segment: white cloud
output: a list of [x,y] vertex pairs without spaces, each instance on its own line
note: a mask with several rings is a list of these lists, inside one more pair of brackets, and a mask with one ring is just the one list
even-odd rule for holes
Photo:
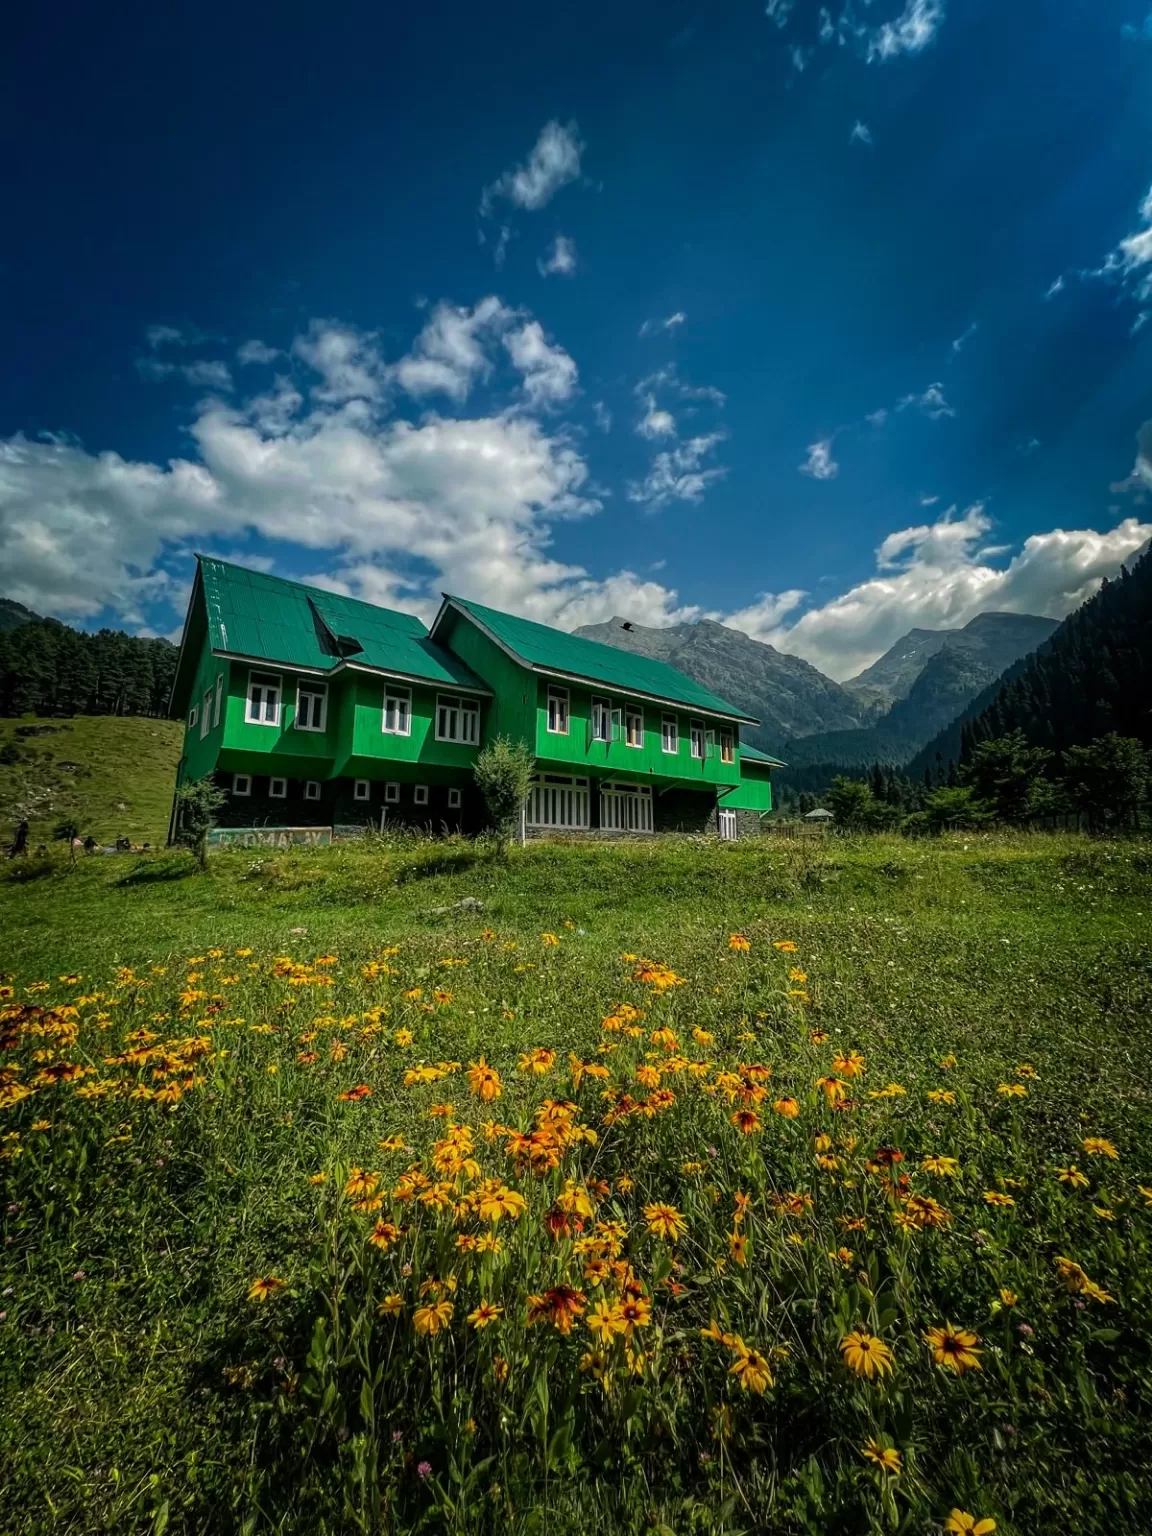
[[849,138],[849,143],[861,143],[870,147],[873,143],[873,136],[869,127],[858,119],[852,128]]
[[1056,278],[1049,286],[1043,296],[1045,300],[1049,300],[1056,296],[1064,290],[1066,286],[1066,281],[1063,275]]
[[135,365],[142,377],[155,381],[178,377],[196,387],[228,392],[233,388],[231,373],[226,364],[218,360],[197,360],[187,364],[177,364],[152,357],[136,358]]
[[718,431],[691,438],[655,455],[645,481],[629,483],[628,496],[631,501],[646,504],[650,511],[655,511],[674,500],[698,502],[708,487],[728,473],[724,467],[703,468],[703,461],[727,435]]
[[612,422],[612,413],[603,401],[595,401],[592,406],[595,423],[600,430],[607,433],[611,430]]
[[1140,228],[1123,238],[1092,276],[1114,277],[1120,279],[1135,278],[1134,292],[1141,301],[1152,297],[1152,188],[1142,200],[1139,210]]
[[534,211],[544,207],[560,188],[579,177],[584,146],[576,122],[563,125],[552,119],[542,130],[526,162],[504,173],[484,191],[481,206],[482,213],[488,213],[496,199],[503,197],[522,209]]
[[181,330],[167,325],[157,324],[148,327],[144,333],[150,349],[156,350],[165,345],[181,346],[185,344],[185,337]]
[[782,28],[786,25],[795,6],[795,0],[766,0],[765,13],[770,20],[774,21],[778,28]]
[[677,311],[663,319],[645,320],[641,326],[638,334],[643,337],[660,332],[666,332],[675,329],[686,322],[687,316],[683,311]]
[[272,362],[281,355],[280,350],[270,346],[259,339],[252,339],[242,344],[237,350],[236,357],[238,362],[242,365],[264,365]]
[[557,235],[546,257],[538,261],[537,265],[541,275],[557,275],[570,276],[576,271],[577,259],[575,243],[571,238],[564,235]]
[[492,367],[486,345],[501,334],[516,318],[516,312],[505,306],[499,298],[490,295],[469,308],[442,302],[436,306],[410,352],[395,366],[394,373],[402,387],[415,397],[442,393],[459,402],[466,399],[476,381],[488,377]]
[[877,428],[883,425],[887,420],[889,413],[886,408],[880,408],[866,415],[865,419],[869,425]]
[[897,411],[903,411],[910,408],[917,408],[933,420],[956,416],[956,412],[947,402],[943,393],[943,387],[940,381],[932,384],[920,395],[910,394],[902,398],[897,405]]
[[504,344],[516,369],[521,372],[526,399],[531,407],[538,408],[556,405],[570,398],[576,388],[578,372],[575,362],[563,348],[549,343],[539,322],[530,321],[504,337]]
[[386,384],[386,370],[372,335],[332,320],[312,320],[306,334],[296,337],[292,345],[292,353],[320,375],[322,382],[313,388],[312,395],[319,402],[334,405],[356,400],[371,402],[382,399]]
[[[1062,618],[1095,592],[1152,533],[1152,526],[1129,517],[1107,532],[1059,529],[1029,537],[1005,566],[990,563],[1005,551],[983,542],[992,525],[983,508],[976,504],[958,516],[953,508],[938,521],[890,534],[877,549],[877,574],[828,603],[808,610],[792,623],[773,616],[773,604],[785,603],[785,614],[793,612],[800,599],[797,594],[765,595],[725,621],[785,650],[802,656],[839,681],[858,673],[912,627],[961,627],[982,611],[1006,611]],[[767,618],[756,622],[761,609]]]
[[832,456],[832,438],[817,441],[809,445],[805,462],[799,466],[800,472],[818,480],[831,480],[839,474],[839,465]]
[[814,52],[813,49],[794,44],[789,49],[789,55],[793,69],[798,73],[803,73]]
[[977,322],[972,322],[959,337],[955,338],[952,343],[952,352],[957,354],[961,352],[968,341],[976,334],[978,327]]
[[945,10],[943,0],[906,0],[903,11],[897,18],[880,26],[868,35],[867,57],[870,62],[876,60],[884,61],[902,54],[916,54],[931,44],[944,20]]
[[635,430],[638,435],[650,439],[655,439],[665,436],[676,436],[677,432],[676,422],[672,413],[658,406],[655,396],[650,393],[642,397],[644,413],[636,424]]

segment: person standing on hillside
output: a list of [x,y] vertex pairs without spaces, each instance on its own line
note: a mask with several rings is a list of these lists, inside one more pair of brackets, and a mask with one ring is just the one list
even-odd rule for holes
[[27,819],[23,819],[17,826],[14,839],[9,848],[8,855],[10,859],[22,856],[27,852],[29,825]]

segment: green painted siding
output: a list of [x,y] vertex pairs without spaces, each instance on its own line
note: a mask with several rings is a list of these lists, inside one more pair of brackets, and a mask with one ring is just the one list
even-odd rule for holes
[[[224,706],[227,694],[228,663],[213,656],[205,642],[197,662],[185,715],[185,731],[183,754],[186,760],[180,774],[180,782],[186,782],[200,778],[212,770],[221,746],[225,724]],[[214,725],[216,678],[224,677],[224,696],[221,701],[221,719],[219,725]],[[204,696],[207,690],[213,691],[209,709],[209,727],[206,735],[201,735],[204,715]],[[196,711],[196,724],[189,727],[188,720],[193,707]]]
[[[643,780],[656,778],[708,785],[736,784],[740,781],[739,742],[734,742],[735,762],[722,763],[719,751],[719,729],[715,720],[701,720],[706,730],[715,733],[715,745],[703,759],[691,757],[690,721],[697,718],[684,711],[628,700],[603,690],[574,685],[568,687],[569,725],[567,736],[548,731],[548,688],[566,686],[544,677],[537,677],[536,756],[550,765],[556,764]],[[604,698],[612,709],[620,710],[622,728],[628,710],[643,710],[644,746],[628,746],[621,729],[620,739],[609,742],[592,741],[592,699]],[[677,718],[678,749],[675,754],[663,751],[662,723],[665,716]]]
[[473,624],[462,619],[458,613],[449,609],[439,637],[439,643],[456,655],[493,690],[494,698],[486,703],[483,716],[484,726],[482,740],[489,741],[498,735],[532,744],[534,736],[534,700],[536,696],[536,679],[533,673],[513,660]]
[[[397,779],[401,781],[459,782],[470,777],[478,749],[474,745],[436,740],[435,730],[437,706],[439,695],[476,698],[447,689],[411,685],[411,732],[406,736],[387,733],[382,730],[385,684],[381,678],[360,675],[348,688],[345,707],[351,719],[351,753],[336,764],[336,773],[375,779]],[[486,715],[492,701],[479,698],[481,741],[486,729]]]
[[757,812],[763,814],[773,809],[772,788],[769,772],[745,761],[739,786],[730,793],[723,795],[719,802],[722,807]]

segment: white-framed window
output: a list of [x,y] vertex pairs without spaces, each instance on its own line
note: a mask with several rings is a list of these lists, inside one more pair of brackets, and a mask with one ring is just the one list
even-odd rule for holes
[[247,723],[276,726],[280,723],[281,678],[277,675],[253,671],[249,676],[245,719]]
[[355,801],[368,801],[370,798],[371,788],[370,781],[362,779],[356,779],[353,783],[353,797]]
[[302,679],[298,685],[295,720],[296,729],[318,732],[323,732],[326,728],[326,720],[328,693],[328,683]]
[[382,731],[386,733],[407,736],[411,735],[411,690],[407,688],[385,685]]
[[194,706],[189,710],[188,721],[188,727],[189,731],[195,729],[199,716],[198,708]]
[[251,775],[237,773],[233,775],[232,791],[233,797],[247,797],[251,795],[252,782]]
[[462,791],[458,788],[449,788],[448,793],[448,809],[460,809],[462,802]]
[[429,786],[421,784],[414,785],[414,804],[418,806],[427,806],[429,802]]
[[213,697],[213,691],[210,687],[205,693],[203,697],[200,725],[200,736],[203,740],[209,733],[211,729],[211,721]]
[[555,775],[544,775],[534,778],[526,808],[526,822],[528,826],[567,829],[587,829],[590,825],[589,779]]
[[384,799],[386,803],[394,804],[399,802],[400,798],[400,786],[398,782],[387,782],[384,787]]
[[693,759],[703,760],[705,756],[705,728],[701,720],[690,720],[690,754]]
[[606,743],[612,741],[612,710],[608,700],[601,697],[593,697],[591,703],[591,728],[593,741]]
[[735,741],[734,732],[728,728],[721,728],[719,734],[720,756],[722,763],[731,764],[735,762]]
[[215,693],[213,717],[213,728],[219,726],[221,718],[222,698],[224,681],[223,674],[218,674],[215,683]]
[[627,706],[625,710],[625,742],[628,747],[642,748],[644,744],[644,716],[643,709],[638,706]]
[[479,738],[479,701],[452,695],[437,695],[436,740],[478,744]]
[[319,781],[305,781],[304,794],[305,800],[312,801],[318,801],[321,797],[321,786]]
[[737,812],[731,808],[718,808],[718,831],[720,839],[733,840],[737,838]]
[[286,778],[280,777],[271,777],[269,783],[269,794],[270,798],[287,798],[287,782]]
[[601,828],[606,830],[636,832],[651,832],[653,828],[653,807],[651,787],[619,783],[605,783],[601,790]]
[[547,729],[549,733],[567,735],[569,730],[569,693],[566,687],[549,685],[547,695]]
[[661,734],[662,750],[665,754],[677,754],[679,750],[679,729],[678,720],[675,715],[663,715],[662,720]]

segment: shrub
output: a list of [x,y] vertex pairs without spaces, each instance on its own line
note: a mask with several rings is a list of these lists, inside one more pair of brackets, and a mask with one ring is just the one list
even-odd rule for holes
[[490,822],[496,837],[498,853],[502,854],[507,840],[515,833],[523,805],[529,794],[534,764],[534,756],[525,742],[512,742],[508,737],[498,736],[478,753],[474,771],[475,781],[484,799]]

